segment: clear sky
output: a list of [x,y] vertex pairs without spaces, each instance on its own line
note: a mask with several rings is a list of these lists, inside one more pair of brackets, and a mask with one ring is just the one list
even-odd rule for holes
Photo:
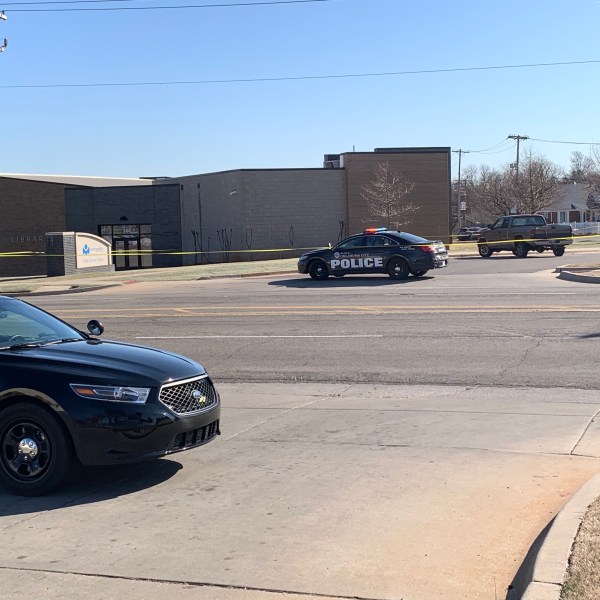
[[[241,168],[321,167],[324,153],[370,151],[377,147],[448,146],[473,151],[462,159],[463,168],[469,164],[499,166],[515,160],[515,142],[500,144],[511,133],[549,141],[600,142],[600,0],[328,0],[287,4],[159,10],[121,10],[130,7],[232,4],[243,0],[145,0],[78,3],[22,4],[23,0],[0,3],[9,20],[0,20],[0,40],[8,37],[8,47],[0,56],[0,172],[117,176],[175,176]],[[521,145],[567,168],[572,151],[590,152],[590,146],[528,141]],[[15,87],[47,85],[269,79],[273,81],[121,86],[59,87]],[[462,71],[453,69],[598,60],[588,64]],[[285,80],[289,78],[436,70],[454,71],[401,75]],[[25,9],[112,8],[119,11],[29,12]],[[453,177],[457,173],[458,155],[453,153]],[[472,152],[494,147],[492,153]]]

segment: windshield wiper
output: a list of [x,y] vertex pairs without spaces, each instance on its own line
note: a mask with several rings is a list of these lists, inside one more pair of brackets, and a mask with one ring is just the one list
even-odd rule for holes
[[14,350],[30,348],[35,348],[64,343],[80,341],[85,341],[81,338],[63,338],[63,339],[44,341],[44,340],[33,342],[26,342],[0,347],[0,350]]

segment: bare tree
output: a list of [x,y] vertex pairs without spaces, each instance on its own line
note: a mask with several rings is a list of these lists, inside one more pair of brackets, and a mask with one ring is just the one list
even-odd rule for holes
[[521,212],[533,214],[550,207],[560,198],[561,169],[555,164],[543,157],[536,157],[531,150],[525,156],[519,177],[518,186],[519,200],[518,205]]
[[362,187],[361,194],[368,206],[371,215],[384,219],[386,225],[389,229],[394,228],[398,229],[410,223],[410,216],[421,208],[406,199],[414,188],[415,184],[399,172],[393,170],[388,162],[378,163],[374,173],[375,177],[369,184]]
[[571,166],[568,174],[568,178],[577,182],[585,182],[589,181],[590,177],[597,174],[598,168],[595,159],[590,156],[586,156],[578,150],[572,153],[570,158]]
[[480,168],[477,190],[478,206],[481,211],[491,217],[508,214],[512,213],[516,202],[514,183],[509,167],[506,167],[502,170],[495,170],[485,165]]

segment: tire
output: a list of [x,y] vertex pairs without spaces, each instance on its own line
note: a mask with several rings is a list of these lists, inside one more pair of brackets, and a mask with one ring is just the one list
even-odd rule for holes
[[415,271],[411,274],[416,277],[422,277],[429,271],[427,270],[422,270],[420,271]]
[[317,280],[326,280],[329,276],[329,271],[327,266],[324,262],[319,260],[316,260],[309,264],[309,274],[312,279]]
[[558,257],[563,256],[565,252],[565,247],[563,246],[559,246],[552,248],[553,254]]
[[516,242],[515,247],[513,252],[516,257],[521,258],[526,258],[528,254],[529,250],[529,249],[526,243],[522,242]]
[[483,242],[478,243],[478,249],[479,253],[482,258],[488,258],[492,256],[493,252],[493,251],[488,244],[485,241]]
[[410,270],[407,263],[403,259],[399,258],[392,258],[389,262],[387,266],[387,272],[390,278],[397,280],[403,280],[407,278],[410,274]]
[[45,494],[59,487],[71,473],[75,462],[70,438],[63,427],[51,413],[34,402],[22,401],[7,408],[0,412],[0,484],[15,494],[23,496],[36,496]]

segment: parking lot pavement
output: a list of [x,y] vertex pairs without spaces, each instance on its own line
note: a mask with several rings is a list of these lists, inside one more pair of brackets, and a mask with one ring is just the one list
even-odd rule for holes
[[69,600],[81,591],[85,597],[163,599],[167,590],[183,598],[249,600],[282,597],[317,597],[430,600],[503,598],[532,542],[571,496],[600,466],[600,431],[590,425],[600,403],[594,390],[533,389],[438,386],[389,386],[326,384],[222,384],[222,437],[204,448],[148,464],[85,471],[65,491],[45,498],[23,499],[0,493],[0,598],[12,600],[27,594]]

